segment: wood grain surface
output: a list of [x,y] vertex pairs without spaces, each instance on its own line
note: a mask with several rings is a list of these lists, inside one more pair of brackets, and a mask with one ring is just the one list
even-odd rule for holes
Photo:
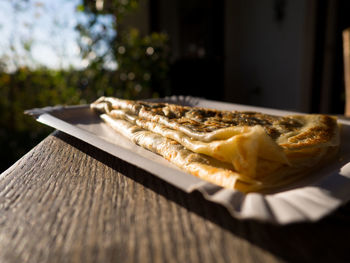
[[350,262],[350,205],[343,206],[329,216],[316,223],[301,223],[281,227],[252,221],[240,221],[232,218],[225,209],[218,205],[206,201],[199,193],[187,194],[154,177],[146,172],[59,131],[48,137],[0,176],[0,262],[312,262]]

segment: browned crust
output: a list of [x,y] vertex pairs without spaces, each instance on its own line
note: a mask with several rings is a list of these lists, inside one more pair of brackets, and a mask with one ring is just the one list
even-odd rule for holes
[[336,118],[325,115],[317,115],[318,119],[317,125],[309,128],[299,134],[294,136],[289,139],[287,144],[280,144],[283,146],[289,145],[288,146],[289,149],[306,147],[314,145],[320,145],[328,143],[333,140],[336,135],[337,129],[338,129],[337,122]]
[[[210,132],[220,129],[235,126],[253,126],[258,125],[262,126],[270,137],[277,141],[280,136],[291,132],[297,135],[290,137],[287,142],[281,142],[280,146],[290,149],[296,149],[306,147],[310,147],[317,144],[323,144],[329,142],[336,135],[337,127],[337,123],[336,119],[327,115],[305,115],[317,119],[317,124],[312,127],[303,130],[307,121],[304,116],[300,115],[283,116],[283,117],[255,112],[241,111],[228,111],[195,107],[183,106],[165,103],[156,103],[139,101],[123,100],[124,108],[126,108],[134,114],[146,119],[157,122],[162,118],[166,118],[169,123],[175,123],[191,130],[195,132],[204,134]],[[116,108],[120,108],[120,106],[113,105],[109,105],[105,107]]]

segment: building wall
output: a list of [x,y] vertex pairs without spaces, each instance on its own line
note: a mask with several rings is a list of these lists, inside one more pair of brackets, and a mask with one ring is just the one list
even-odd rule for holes
[[[315,26],[316,0],[224,0],[224,10],[222,15],[224,19],[224,49],[223,53],[224,67],[224,80],[223,89],[217,80],[217,87],[211,88],[224,96],[217,96],[213,93],[212,98],[222,98],[227,101],[231,102],[307,112],[311,109],[311,91],[313,83],[314,66]],[[189,43],[183,43],[187,28],[179,25],[182,18],[181,5],[198,9],[198,12],[203,12],[201,2],[197,0],[188,1],[170,0],[165,1],[160,0],[155,2],[158,6],[156,15],[159,23],[158,29],[169,34],[172,51],[172,62],[175,62],[185,56],[184,52],[181,47]],[[140,29],[143,34],[149,33],[150,9],[149,0],[142,0],[139,10],[127,18],[127,23]],[[215,26],[211,21],[210,25]]]
[[234,1],[226,0],[225,27],[225,96],[227,100],[239,103],[251,104],[268,107],[301,111],[308,111],[310,106],[310,96],[312,76],[313,46],[314,10],[313,1],[295,0],[238,0]]

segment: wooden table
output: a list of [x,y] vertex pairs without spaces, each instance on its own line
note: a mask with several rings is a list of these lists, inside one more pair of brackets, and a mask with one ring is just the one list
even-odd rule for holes
[[247,262],[350,262],[350,205],[343,206],[329,216],[316,223],[300,223],[281,227],[252,221],[241,221],[233,219],[224,208],[205,200],[199,193],[187,194],[158,179],[144,171],[72,137],[61,132],[54,132],[0,176],[0,262]]

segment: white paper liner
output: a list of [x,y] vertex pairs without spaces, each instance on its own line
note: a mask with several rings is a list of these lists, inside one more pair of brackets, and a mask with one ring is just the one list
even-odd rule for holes
[[[201,192],[206,199],[225,206],[233,217],[240,219],[252,219],[281,225],[304,221],[316,221],[328,214],[350,199],[350,121],[340,121],[342,125],[341,134],[340,161],[335,161],[287,190],[272,194],[264,195],[257,193],[244,194],[236,190],[226,189],[208,182],[184,172],[180,169],[159,156],[134,144],[110,128],[101,120],[97,114],[90,110],[89,105],[79,106],[56,106],[30,110],[25,113],[32,115],[40,122],[69,134],[134,165],[147,171],[188,193],[196,190]],[[286,111],[226,103],[190,97],[174,96],[160,100],[178,104],[228,110],[258,111],[276,115],[295,114]]]

